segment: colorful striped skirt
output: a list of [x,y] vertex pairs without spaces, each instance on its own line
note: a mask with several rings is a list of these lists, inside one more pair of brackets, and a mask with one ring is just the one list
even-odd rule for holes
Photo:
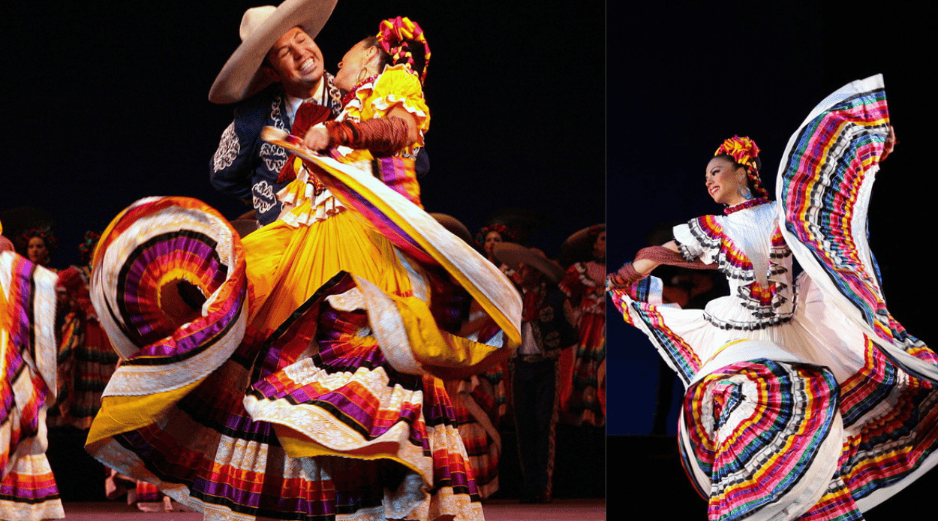
[[211,517],[295,519],[483,519],[478,492],[450,399],[437,373],[447,377],[460,361],[475,366],[499,346],[481,346],[436,327],[436,311],[425,300],[445,278],[399,254],[384,237],[346,210],[299,228],[279,222],[249,235],[242,244],[224,218],[203,204],[188,198],[144,199],[121,214],[105,232],[97,250],[92,298],[106,331],[125,360],[114,374],[89,435],[88,451],[129,478],[151,482],[172,498]]
[[11,252],[0,252],[0,478],[0,518],[8,520],[35,520],[65,517],[53,474],[45,454],[47,444],[46,413],[55,398],[57,349],[54,329],[56,302],[55,287],[56,275]]

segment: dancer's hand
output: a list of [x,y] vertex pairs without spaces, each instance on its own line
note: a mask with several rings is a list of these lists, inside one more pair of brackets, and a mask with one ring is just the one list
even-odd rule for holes
[[640,280],[646,277],[648,275],[636,271],[632,263],[626,263],[616,272],[610,273],[607,277],[607,281],[610,288],[615,289],[629,288],[631,287]]
[[884,146],[884,150],[882,155],[880,161],[882,161],[892,153],[895,147],[898,143],[893,125],[889,125],[889,132],[885,141]]
[[319,151],[328,148],[329,144],[329,135],[326,129],[320,126],[310,128],[303,140],[304,146],[314,151]]
[[627,281],[616,273],[610,273],[607,277],[607,287],[611,289],[618,289],[627,287]]

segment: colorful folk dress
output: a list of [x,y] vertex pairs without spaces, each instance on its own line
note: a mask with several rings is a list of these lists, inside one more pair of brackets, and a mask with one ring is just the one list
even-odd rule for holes
[[[709,499],[709,519],[856,519],[938,463],[938,364],[938,356],[909,334],[886,311],[876,268],[866,240],[866,217],[869,194],[888,131],[888,116],[881,76],[849,84],[826,99],[812,113],[790,141],[780,169],[778,201],[719,216],[705,216],[673,229],[685,257],[717,264],[730,281],[731,295],[713,300],[702,310],[683,310],[660,304],[660,281],[650,277],[629,290],[611,290],[612,299],[627,321],[644,331],[686,387],[678,438],[685,468],[701,495]],[[793,253],[805,271],[796,279],[792,273]]]
[[72,266],[59,272],[58,290],[64,297],[65,315],[59,340],[58,399],[55,405],[55,417],[50,413],[49,422],[51,426],[70,425],[78,429],[87,430],[100,407],[101,395],[115,369],[119,359],[100,324],[90,300],[89,288],[91,275],[91,266]]
[[57,350],[55,329],[56,298],[55,287],[57,276],[51,271],[43,268],[12,252],[0,252],[0,398],[0,479],[0,518],[7,520],[37,520],[65,517],[52,470],[45,454],[47,443],[46,412],[55,399]]
[[[490,497],[499,490],[499,464],[502,452],[501,423],[507,410],[505,389],[507,385],[507,361],[467,378],[446,381],[446,389],[452,400],[457,428],[465,446],[480,496],[483,500]],[[478,329],[477,340],[491,343],[504,342],[504,334],[491,319],[485,317],[486,324]],[[470,310],[470,317],[483,314],[476,310]]]
[[[218,213],[191,199],[169,198],[142,200],[117,217],[102,238],[95,259],[94,304],[119,352],[126,358],[112,379],[89,437],[88,450],[128,477],[150,481],[178,502],[206,513],[205,518],[482,520],[479,495],[442,378],[463,378],[505,357],[520,341],[520,299],[507,278],[420,208],[412,157],[369,158],[349,152],[354,162],[311,154],[286,142],[279,142],[297,155],[297,180],[281,192],[290,206],[280,220],[240,239]],[[415,115],[423,130],[428,119],[418,81],[406,71],[391,69],[358,90],[345,115],[386,113],[399,104]],[[472,298],[505,332],[505,341],[486,344],[446,313],[454,296]]]
[[604,283],[606,274],[605,262],[589,261],[575,263],[569,267],[559,286],[569,299],[573,308],[573,317],[579,339],[574,349],[562,351],[560,361],[560,395],[561,421],[575,425],[587,424],[602,427],[605,423],[605,303]]

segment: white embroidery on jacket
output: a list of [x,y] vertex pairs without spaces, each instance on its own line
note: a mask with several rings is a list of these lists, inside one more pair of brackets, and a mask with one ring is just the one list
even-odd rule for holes
[[213,168],[215,172],[222,170],[231,166],[238,155],[240,151],[240,144],[235,129],[235,125],[233,121],[225,130],[222,134],[218,147],[213,157]]

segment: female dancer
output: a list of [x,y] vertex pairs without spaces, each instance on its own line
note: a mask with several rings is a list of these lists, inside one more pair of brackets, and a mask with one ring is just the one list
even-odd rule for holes
[[511,231],[506,225],[497,222],[483,227],[476,236],[476,241],[483,255],[492,263],[497,264],[498,260],[495,257],[493,252],[495,245],[504,241],[511,242],[515,242],[514,237]]
[[598,224],[576,233],[564,242],[572,249],[580,245],[580,249],[586,250],[579,260],[568,267],[559,287],[567,296],[573,307],[573,317],[579,339],[575,350],[565,350],[560,356],[560,395],[561,421],[575,425],[588,424],[601,427],[605,424],[605,311],[604,285],[606,276],[605,254],[606,240],[605,224]]
[[[379,36],[356,45],[345,57],[338,76],[362,80],[351,88],[338,121],[314,126],[315,115],[299,109],[293,131],[316,148],[327,148],[331,157],[315,156],[295,138],[268,132],[268,137],[296,153],[282,173],[297,178],[279,194],[288,205],[280,220],[246,236],[243,244],[220,216],[197,201],[174,198],[141,200],[113,221],[96,252],[93,299],[117,348],[126,358],[113,377],[89,436],[88,451],[123,474],[152,482],[177,501],[211,515],[303,519],[393,519],[482,518],[478,495],[441,378],[460,377],[500,361],[517,342],[520,302],[507,279],[420,209],[412,158],[429,120],[421,85],[429,52],[420,27],[401,17],[382,23]],[[460,318],[473,298],[507,332],[502,343],[481,344]]]
[[[867,247],[864,222],[873,175],[893,144],[881,76],[849,84],[821,102],[789,142],[778,180],[778,202],[770,202],[760,181],[759,149],[748,137],[727,139],[706,167],[707,190],[714,200],[727,206],[725,216],[704,216],[674,228],[674,241],[638,252],[635,262],[609,276],[610,294],[627,322],[643,330],[687,387],[679,428],[682,463],[701,495],[709,499],[709,519],[861,519],[862,513],[892,495],[938,462],[934,453],[938,437],[938,356],[902,329],[885,308],[875,266]],[[661,263],[720,269],[729,279],[732,295],[712,300],[704,310],[683,310],[660,305],[660,281],[645,276]],[[806,272],[794,281],[792,252]]]
[[51,269],[50,265],[52,256],[57,246],[57,240],[50,226],[41,226],[28,229],[23,233],[20,239],[19,249],[19,253],[35,264]]
[[37,520],[65,517],[54,476],[45,454],[47,444],[46,411],[56,398],[56,358],[57,352],[55,327],[56,305],[55,285],[57,277],[54,273],[11,251],[9,242],[0,235],[0,399],[0,480],[0,518],[8,520]]
[[70,425],[87,431],[100,406],[101,394],[116,367],[118,357],[100,325],[90,300],[91,259],[100,234],[92,231],[86,231],[82,242],[78,247],[81,264],[60,271],[57,286],[59,298],[63,303],[63,323],[60,329],[58,374],[60,391],[56,404],[49,416],[49,426]]
[[[488,382],[476,388],[478,400],[486,402],[496,427],[500,426],[506,420],[510,421],[508,407],[510,386],[508,381],[509,369],[508,360],[476,376]],[[511,228],[501,222],[494,222],[481,228],[475,238],[476,244],[481,254],[507,276],[515,281],[515,271],[508,265],[498,260],[494,254],[494,247],[503,242],[515,243],[517,238]]]

